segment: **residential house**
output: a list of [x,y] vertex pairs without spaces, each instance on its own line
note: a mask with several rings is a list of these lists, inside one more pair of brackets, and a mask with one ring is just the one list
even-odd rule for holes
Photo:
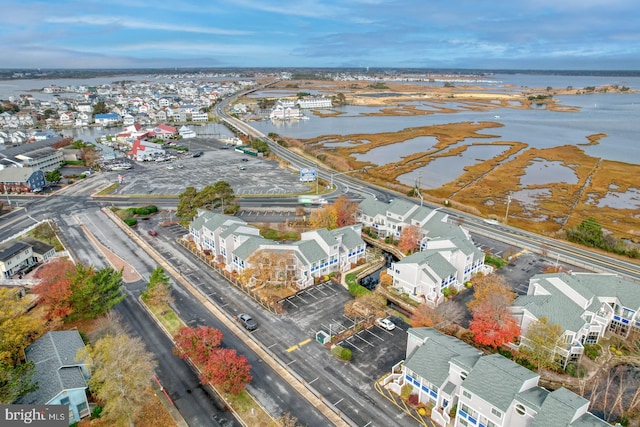
[[70,126],[74,123],[75,119],[74,113],[70,111],[64,111],[66,112],[61,112],[59,115],[59,124],[64,127],[66,126]]
[[520,339],[521,346],[527,346],[526,334],[530,325],[544,317],[549,323],[560,325],[563,333],[554,350],[553,358],[564,367],[571,362],[578,362],[584,351],[584,344],[596,344],[608,331],[626,338],[632,330],[640,330],[640,284],[624,280],[614,274],[582,273],[554,273],[536,275],[530,279],[527,294],[516,298],[511,308],[512,314],[519,321],[522,335]]
[[396,200],[389,204],[368,198],[359,203],[356,215],[357,219],[381,238],[388,237],[399,239],[404,227],[413,226],[420,230],[419,251],[392,264],[387,271],[393,280],[392,285],[395,289],[406,294],[416,301],[424,302],[433,307],[443,302],[447,288],[461,290],[474,274],[480,272],[487,273],[491,268],[484,265],[484,253],[474,245],[468,232],[460,226],[449,222],[447,214],[439,210],[422,207],[404,200]]
[[227,270],[240,273],[251,266],[252,256],[259,252],[276,252],[282,257],[288,259],[283,267],[292,278],[298,288],[304,288],[313,285],[315,279],[333,272],[349,270],[365,256],[365,242],[360,238],[361,229],[359,225],[350,226],[332,230],[321,229],[302,233],[300,241],[289,243],[280,243],[260,237],[258,229],[237,218],[199,209],[197,216],[190,224],[190,234],[199,250],[207,250],[218,260],[224,263]]
[[410,328],[408,332],[406,359],[394,366],[391,374],[381,381],[384,387],[399,395],[404,386],[409,385],[419,402],[432,405],[431,419],[440,426],[517,427],[557,427],[576,426],[604,427],[610,425],[588,412],[589,401],[563,388],[551,391],[539,386],[539,375],[498,354],[483,356],[482,352],[456,338],[443,334],[432,328]]
[[195,131],[192,130],[192,129],[185,125],[184,125],[180,127],[179,132],[180,136],[184,139],[194,138],[197,136]]
[[268,117],[272,120],[283,120],[300,119],[303,115],[300,109],[292,107],[284,107],[281,103],[277,103],[271,111]]
[[94,119],[95,123],[100,125],[107,126],[113,125],[118,123],[121,121],[121,117],[119,114],[115,113],[107,113],[103,114],[95,114]]
[[208,112],[195,111],[191,113],[191,121],[194,122],[205,122],[205,123],[209,121]]
[[0,244],[0,272],[2,272],[4,278],[10,278],[15,275],[20,273],[24,269],[34,264],[33,255],[33,250],[31,245],[23,241],[15,240],[10,240]]
[[32,257],[33,262],[38,264],[43,263],[55,256],[55,248],[51,245],[40,240],[33,238],[29,236],[24,236],[21,240],[27,244],[31,245]]
[[90,415],[89,403],[86,396],[87,380],[91,375],[86,361],[77,359],[78,352],[86,347],[77,330],[50,331],[25,349],[26,360],[35,364],[34,382],[38,384],[38,389],[18,399],[15,403],[25,405],[67,405],[69,410],[69,424],[72,424]]
[[28,192],[40,190],[45,187],[46,183],[43,170],[32,167],[9,167],[0,169],[0,187],[3,192]]

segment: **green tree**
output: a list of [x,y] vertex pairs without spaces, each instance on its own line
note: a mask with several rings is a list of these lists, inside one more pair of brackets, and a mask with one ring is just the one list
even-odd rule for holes
[[605,242],[601,224],[593,217],[589,217],[584,220],[577,226],[567,230],[567,239],[573,242],[592,247],[604,248]]
[[98,340],[94,346],[88,346],[75,357],[80,360],[88,360],[92,367],[92,374],[88,381],[89,389],[100,401],[104,403],[101,418],[112,422],[112,425],[134,424],[146,402],[153,397],[152,380],[156,364],[151,354],[145,351],[144,343],[138,337],[130,337],[123,333],[115,335],[110,334]]
[[259,152],[264,154],[267,155],[270,151],[268,143],[262,140],[258,139],[254,139],[251,143],[251,147],[255,149]]
[[15,366],[4,361],[0,361],[0,404],[11,404],[18,398],[38,389],[38,384],[31,381],[35,372],[35,365],[31,362],[20,364]]
[[192,220],[195,215],[196,215],[198,206],[195,204],[195,200],[198,194],[198,193],[195,187],[189,186],[179,195],[179,200],[176,211],[176,216],[188,222]]
[[521,353],[535,366],[539,369],[552,367],[555,363],[554,357],[556,345],[563,333],[561,326],[557,324],[550,323],[546,317],[541,317],[537,322],[531,323],[528,327],[520,348]]
[[81,319],[91,319],[103,316],[115,305],[120,302],[126,297],[123,291],[122,271],[117,271],[112,268],[104,268],[97,271],[91,266],[87,267],[81,264],[76,264],[76,270],[71,275],[71,290],[72,292],[70,300],[72,308],[72,312],[67,318],[68,320]]
[[60,170],[56,169],[55,170],[49,171],[45,173],[45,178],[47,182],[58,183],[62,178],[62,176]]
[[104,101],[100,101],[96,103],[93,108],[93,115],[100,114],[108,113],[109,112]]
[[161,267],[157,267],[153,271],[151,275],[145,291],[141,294],[143,299],[147,303],[159,306],[164,307],[163,312],[167,309],[169,305],[173,303],[173,298],[171,294],[171,285],[169,277]]

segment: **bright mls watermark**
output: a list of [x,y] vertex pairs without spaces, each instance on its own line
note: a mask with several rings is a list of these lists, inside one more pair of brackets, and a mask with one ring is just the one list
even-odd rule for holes
[[69,409],[68,405],[0,405],[0,426],[5,427],[14,427],[27,425],[39,427],[66,427],[70,424],[68,419]]

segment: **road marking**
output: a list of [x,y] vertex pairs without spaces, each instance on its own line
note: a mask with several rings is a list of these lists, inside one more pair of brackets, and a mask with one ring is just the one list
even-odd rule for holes
[[319,377],[317,377],[315,378],[306,384],[310,384],[309,385],[316,381]]
[[311,338],[309,338],[299,343],[298,345],[301,347],[307,344],[312,341]]
[[298,349],[300,347],[297,344],[291,347],[286,350],[288,352],[292,352]]

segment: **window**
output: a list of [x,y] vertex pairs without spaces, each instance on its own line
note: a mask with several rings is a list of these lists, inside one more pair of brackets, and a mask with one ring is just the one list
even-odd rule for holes
[[500,418],[502,417],[502,413],[498,410],[494,408],[492,408],[491,411],[492,414],[497,417]]
[[466,378],[468,374],[466,372],[462,371],[460,374],[460,378],[464,381]]
[[515,410],[518,415],[522,415],[521,416],[526,414],[526,409],[523,405],[518,403],[518,404],[515,405]]
[[465,398],[470,399],[472,398],[472,396],[468,391],[464,390],[463,389],[463,393],[462,393]]

